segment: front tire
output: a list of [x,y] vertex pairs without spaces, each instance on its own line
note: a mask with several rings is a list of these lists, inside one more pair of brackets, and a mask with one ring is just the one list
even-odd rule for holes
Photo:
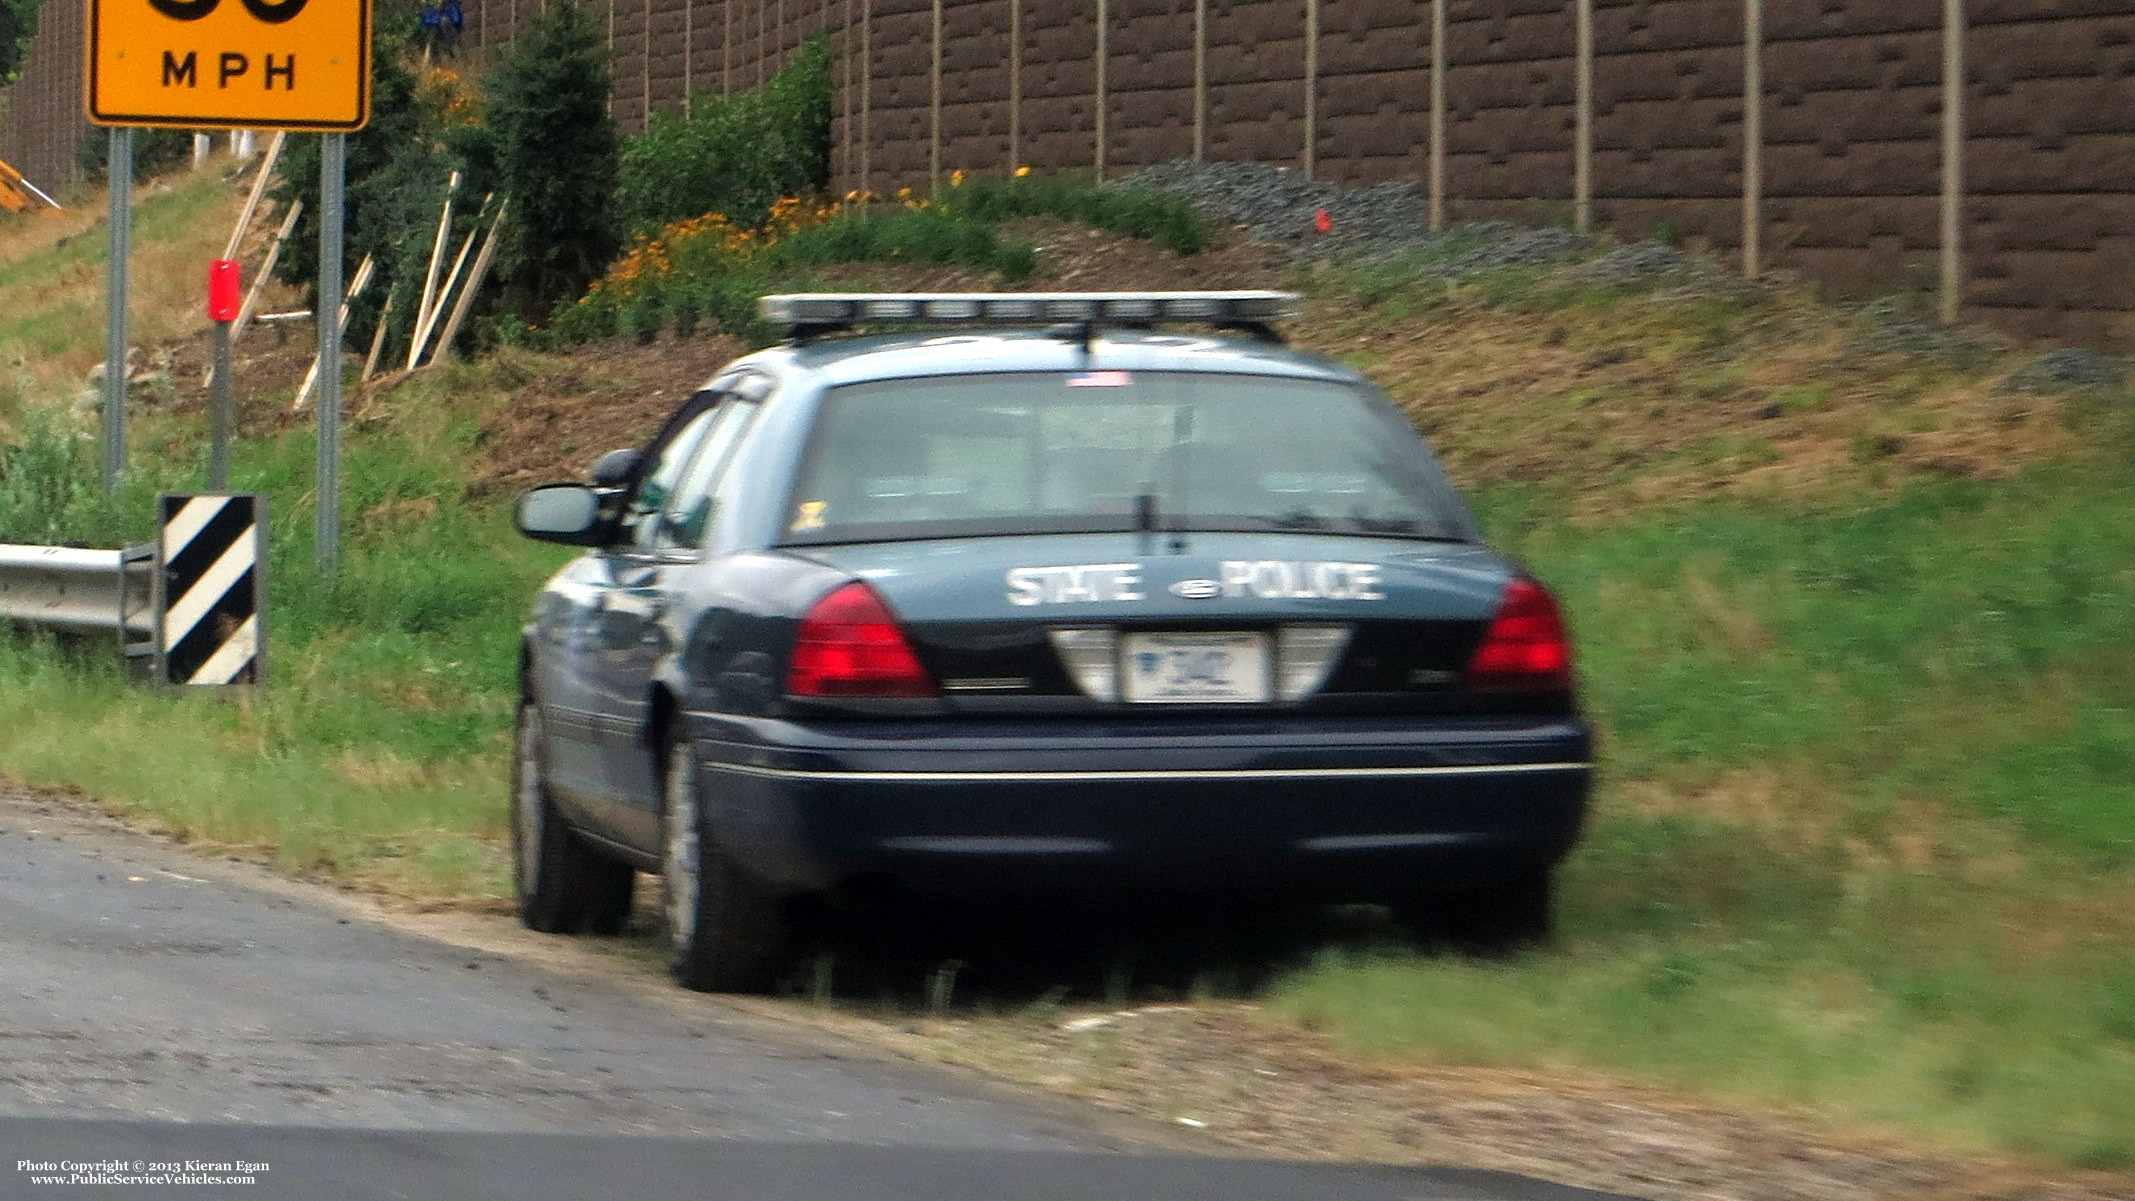
[[617,934],[629,915],[636,874],[630,866],[604,857],[580,841],[563,822],[549,795],[542,758],[545,739],[540,707],[531,700],[521,700],[516,726],[513,778],[513,870],[519,917],[528,928],[545,933]]
[[694,752],[687,740],[677,738],[669,752],[664,783],[666,834],[662,889],[673,950],[671,972],[679,985],[700,992],[764,992],[773,984],[787,936],[781,900],[746,871],[718,841],[705,812]]

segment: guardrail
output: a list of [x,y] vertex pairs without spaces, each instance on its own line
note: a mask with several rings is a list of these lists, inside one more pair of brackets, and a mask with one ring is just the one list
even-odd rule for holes
[[115,636],[129,652],[141,641],[153,642],[155,634],[153,546],[112,550],[0,544],[0,618],[71,634]]

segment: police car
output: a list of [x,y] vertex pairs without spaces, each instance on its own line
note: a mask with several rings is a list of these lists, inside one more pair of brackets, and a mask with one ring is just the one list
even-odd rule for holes
[[537,931],[615,932],[627,917],[637,869],[661,874],[677,981],[696,990],[758,990],[779,973],[796,903],[867,888],[1072,898],[1132,896],[1387,904],[1484,946],[1539,940],[1550,932],[1552,870],[1578,837],[1590,787],[1591,732],[1576,703],[1566,631],[1548,590],[1484,543],[1475,521],[1412,426],[1357,371],[1283,346],[1274,331],[1296,298],[1271,292],[781,295],[760,302],[789,339],[724,367],[643,447],[602,457],[590,481],[534,488],[516,509],[526,536],[588,548],[543,587],[523,635],[513,806],[518,911]]

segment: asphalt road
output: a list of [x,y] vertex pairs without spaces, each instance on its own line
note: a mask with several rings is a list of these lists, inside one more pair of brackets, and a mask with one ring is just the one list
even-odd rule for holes
[[[922,1065],[671,988],[639,971],[481,951],[399,929],[335,893],[274,878],[252,866],[200,859],[69,805],[0,792],[0,1198],[152,1195],[271,1198],[594,1198],[615,1195],[738,1197],[775,1201],[1127,1198],[1566,1199],[1600,1195],[1491,1173],[1273,1162],[1201,1156],[1173,1130]],[[135,1183],[169,1165],[191,1178],[249,1174],[253,1183]],[[95,1182],[41,1183],[87,1162]]]

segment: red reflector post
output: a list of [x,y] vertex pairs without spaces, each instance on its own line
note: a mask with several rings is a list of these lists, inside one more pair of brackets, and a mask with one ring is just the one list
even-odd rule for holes
[[1469,688],[1566,691],[1572,687],[1570,645],[1558,608],[1548,591],[1530,579],[1518,578],[1508,586],[1497,613],[1463,675],[1463,684]]
[[887,606],[870,586],[857,580],[832,591],[812,608],[799,625],[787,681],[787,695],[799,697],[930,697],[938,694]]
[[241,305],[241,264],[234,260],[215,260],[210,263],[208,282],[208,314],[210,319],[217,322],[232,322],[237,318]]

